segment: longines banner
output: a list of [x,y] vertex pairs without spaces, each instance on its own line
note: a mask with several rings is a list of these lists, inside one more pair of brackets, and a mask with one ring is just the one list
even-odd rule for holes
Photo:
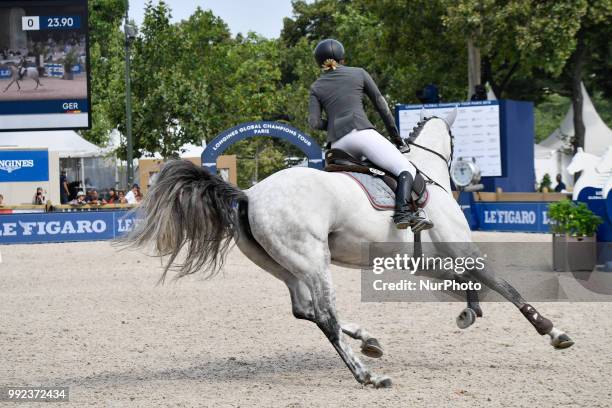
[[22,182],[45,181],[49,181],[49,159],[47,150],[0,150],[0,182]]
[[0,215],[0,244],[56,242],[105,240],[112,239],[131,230],[134,222],[133,216],[125,211],[97,211],[95,212],[47,213],[39,214],[16,214]]

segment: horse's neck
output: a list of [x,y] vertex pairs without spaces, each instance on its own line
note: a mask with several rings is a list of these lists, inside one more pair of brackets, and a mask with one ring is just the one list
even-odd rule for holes
[[450,193],[450,178],[447,165],[441,158],[428,151],[415,147],[413,147],[408,155],[408,157],[419,170],[427,176],[431,178],[436,182],[441,185]]
[[[431,152],[423,149],[419,147],[413,146],[408,156],[417,168],[445,188],[450,192],[450,178],[448,169],[448,165],[442,158]],[[425,147],[444,156],[450,144],[448,137],[448,131],[445,123],[439,119],[434,122],[427,123],[421,134],[415,141],[418,145]]]

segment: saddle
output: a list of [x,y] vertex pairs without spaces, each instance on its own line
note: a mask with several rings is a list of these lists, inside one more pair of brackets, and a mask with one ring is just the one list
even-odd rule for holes
[[[366,174],[381,179],[394,193],[397,188],[397,180],[394,175],[374,164],[368,160],[361,160],[340,149],[329,149],[325,155],[325,166],[324,171],[331,172],[350,172]],[[417,191],[425,191],[426,187],[426,182],[418,170],[414,181],[414,185],[413,189]]]
[[331,172],[352,172],[365,174],[382,179],[387,186],[392,190],[395,191],[397,187],[397,179],[390,173],[367,160],[361,160],[340,149],[329,149],[325,155],[325,164],[324,171]]

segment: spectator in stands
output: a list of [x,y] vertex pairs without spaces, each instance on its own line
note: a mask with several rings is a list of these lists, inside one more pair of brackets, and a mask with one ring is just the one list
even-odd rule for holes
[[86,203],[86,196],[84,192],[82,191],[78,191],[76,198],[69,203],[72,205],[85,205]]
[[1,206],[5,205],[3,203],[4,198],[2,194],[0,194],[0,206]]
[[114,188],[110,188],[106,199],[104,201],[109,204],[115,204],[119,202],[119,198]]
[[122,204],[126,204],[127,202],[126,198],[125,197],[125,193],[123,191],[119,191],[118,194],[118,202]]
[[37,205],[44,205],[46,202],[46,198],[43,191],[42,187],[37,187],[35,195],[34,195],[32,200],[32,204]]
[[558,173],[556,177],[557,185],[555,188],[555,192],[561,192],[566,191],[566,187],[565,183],[562,182],[562,175]]
[[66,204],[69,200],[70,193],[67,179],[66,172],[65,170],[62,170],[60,174],[60,200],[61,204]]
[[86,202],[91,205],[101,205],[102,201],[99,196],[98,192],[94,189],[89,192],[89,194],[86,199]]
[[485,86],[481,84],[479,84],[475,86],[475,92],[471,97],[471,101],[484,101],[488,99],[487,94],[487,90]]
[[138,201],[137,197],[139,196],[140,192],[139,186],[138,184],[134,184],[132,188],[125,196],[127,203],[132,204],[136,204]]

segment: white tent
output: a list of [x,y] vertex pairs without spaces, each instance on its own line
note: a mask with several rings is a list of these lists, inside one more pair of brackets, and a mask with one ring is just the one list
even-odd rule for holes
[[[573,117],[573,109],[571,105],[566,115],[557,129],[543,141],[535,146],[535,162],[536,180],[540,182],[545,173],[549,174],[553,180],[557,173],[561,173],[564,181],[568,186],[573,185],[573,176],[566,172],[566,168],[572,157],[569,140],[574,136]],[[585,126],[585,152],[599,156],[603,155],[608,146],[612,145],[612,131],[603,121],[598,114],[583,84],[581,84],[583,99],[583,119]]]
[[73,131],[65,130],[63,131],[14,132],[0,132],[0,147],[37,148],[46,148],[52,152],[58,152],[60,158],[75,158],[96,157],[104,155],[104,150],[86,140]]
[[[188,143],[180,147],[179,152],[179,158],[189,158],[200,157],[207,144],[203,139],[201,145],[197,145]],[[121,140],[124,136],[115,128],[111,133],[110,140],[108,146],[105,151],[113,151],[119,148],[121,144]],[[144,158],[149,158],[162,159],[162,156],[157,152],[152,154],[145,152]]]

